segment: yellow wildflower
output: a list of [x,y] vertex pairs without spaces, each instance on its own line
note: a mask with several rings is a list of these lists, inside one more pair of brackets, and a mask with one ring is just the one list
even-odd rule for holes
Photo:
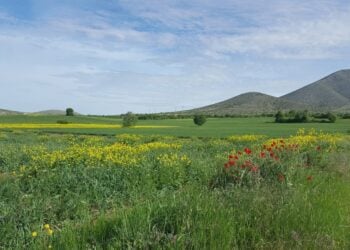
[[39,234],[35,231],[34,230],[31,234],[33,238],[37,237],[38,235]]

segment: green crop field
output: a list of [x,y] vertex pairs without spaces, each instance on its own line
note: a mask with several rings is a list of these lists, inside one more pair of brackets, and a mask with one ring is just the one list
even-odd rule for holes
[[[210,119],[201,127],[196,127],[190,119],[178,120],[139,121],[136,128],[122,128],[120,119],[102,117],[24,116],[0,116],[0,249],[216,249],[350,249],[350,139],[349,132],[350,120],[339,120],[335,123],[275,124],[271,118],[236,118]],[[57,120],[68,120],[70,124],[57,124]]]
[[[205,125],[199,127],[195,125],[191,119],[150,120],[140,121],[136,124],[142,128],[66,128],[63,124],[61,128],[41,128],[36,130],[55,133],[68,133],[110,135],[129,133],[145,135],[167,135],[189,137],[189,136],[204,137],[226,137],[232,135],[254,134],[271,136],[276,137],[294,135],[300,128],[321,130],[325,132],[346,134],[350,132],[350,119],[338,119],[336,123],[311,123],[287,124],[274,123],[274,118],[210,118]],[[94,124],[119,125],[122,123],[121,119],[117,119],[102,117],[96,117],[78,116],[74,117],[56,116],[29,116],[19,115],[17,116],[0,116],[0,130],[2,125],[22,123],[27,124],[55,124],[59,120],[65,120],[71,123],[72,126],[82,124]]]

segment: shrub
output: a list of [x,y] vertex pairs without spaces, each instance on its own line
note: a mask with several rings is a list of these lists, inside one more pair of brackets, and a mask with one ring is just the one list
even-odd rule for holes
[[193,120],[195,125],[202,126],[206,121],[206,117],[203,115],[195,115]]
[[129,112],[124,115],[123,116],[123,127],[130,127],[135,126],[138,120],[138,117],[134,114],[131,112]]
[[283,122],[285,118],[284,117],[283,113],[280,111],[279,110],[275,116],[275,122],[278,123]]
[[293,111],[293,110],[286,114],[279,111],[278,112],[275,116],[275,122],[278,123],[306,123],[310,121],[309,115],[307,110],[303,111]]
[[57,120],[57,122],[55,123],[60,124],[69,124],[69,122],[65,120]]
[[333,114],[329,112],[328,114],[327,112],[327,117],[330,123],[334,123],[336,120],[336,116]]

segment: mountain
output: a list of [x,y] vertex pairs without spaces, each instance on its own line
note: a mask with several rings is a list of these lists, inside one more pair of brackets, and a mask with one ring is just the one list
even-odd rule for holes
[[276,97],[256,92],[251,92],[245,93],[224,101],[204,107],[178,112],[176,113],[185,114],[192,114],[199,113],[211,115],[248,115],[268,113],[274,113],[279,110],[283,111],[294,110],[307,110],[315,112],[325,112],[329,111],[342,112],[350,112],[350,70],[340,70],[320,80],[280,97]]
[[282,99],[300,103],[307,105],[317,110],[330,110],[341,109],[346,106],[350,104],[350,70],[340,70],[322,79],[297,90],[285,95],[281,97]]
[[21,112],[15,111],[10,110],[0,109],[0,115],[14,115],[23,114]]
[[269,95],[257,92],[248,92],[218,103],[196,109],[185,111],[185,113],[202,113],[214,115],[237,114],[250,114],[273,113],[279,110],[288,110],[292,109],[297,110],[304,110],[307,106],[300,104],[296,103]]

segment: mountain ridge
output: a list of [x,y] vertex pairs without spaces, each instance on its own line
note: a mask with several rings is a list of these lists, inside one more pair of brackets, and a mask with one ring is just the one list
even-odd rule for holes
[[186,114],[203,113],[203,114],[218,115],[232,114],[237,115],[248,115],[268,113],[274,113],[278,111],[299,110],[308,110],[314,112],[326,112],[330,111],[341,112],[350,112],[350,69],[344,69],[335,72],[322,78],[319,80],[279,97],[273,96],[258,92],[251,92],[243,93],[232,98],[213,104],[189,110],[181,111],[176,113]]

